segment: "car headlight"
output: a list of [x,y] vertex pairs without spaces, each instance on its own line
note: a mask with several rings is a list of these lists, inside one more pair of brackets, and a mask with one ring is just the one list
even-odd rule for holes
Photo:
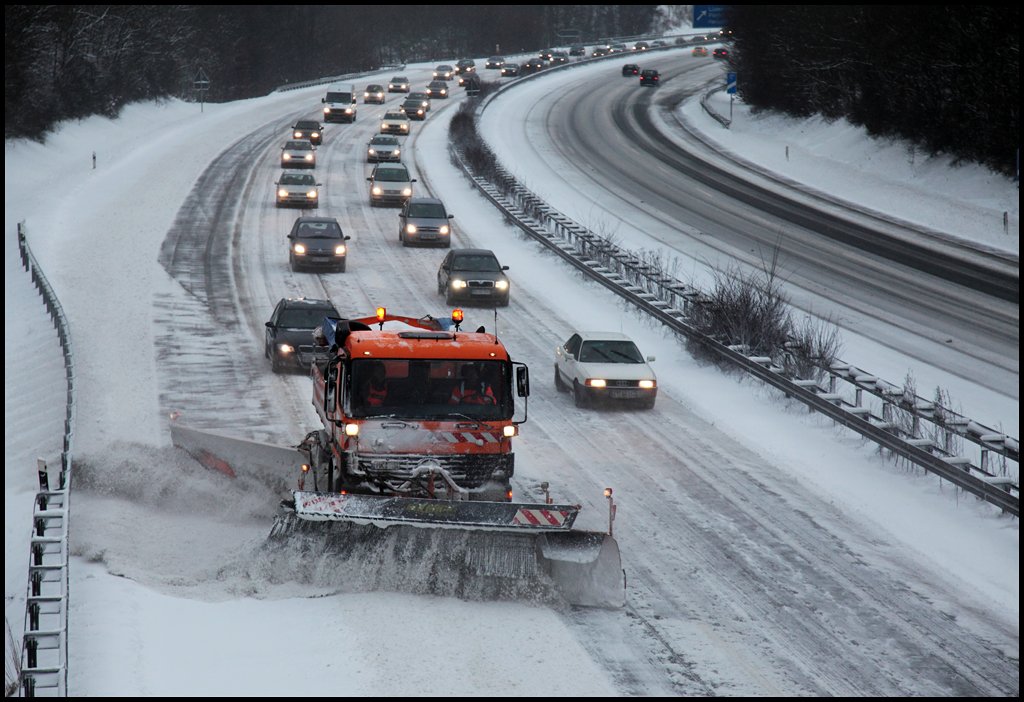
[[656,381],[649,379],[640,380],[638,384],[640,388],[647,389],[654,389],[656,386]]
[[401,125],[401,130],[404,131],[408,131],[408,125],[404,124]]
[[585,381],[585,385],[589,387],[602,388],[606,387],[606,380],[599,378],[589,378]]
[[393,151],[393,155],[397,157],[398,156],[399,156],[401,152],[400,149],[396,149]]
[[297,131],[296,131],[293,136],[293,138],[298,139],[302,138],[302,133]]
[[312,138],[317,138],[320,136],[319,132],[312,132],[311,135]]
[[509,285],[508,281],[504,280],[499,280],[495,282],[495,288],[499,290],[504,291],[508,289]]
[[382,193],[382,189],[379,185],[374,185],[371,190],[372,195],[381,195]]
[[282,155],[282,160],[284,160],[286,161],[291,159],[292,158],[290,154],[286,153],[285,153],[283,154]]
[[347,250],[346,245],[340,244],[335,247],[335,256],[341,256],[345,255]]
[[410,234],[414,234],[417,232],[417,228],[415,225],[410,223],[411,224],[407,224],[406,228],[406,232]]
[[369,97],[370,95],[370,93],[366,92],[364,92],[364,99]]
[[403,188],[402,193],[403,196],[411,196],[412,192],[412,191],[411,187],[405,187],[407,188]]
[[446,225],[442,225],[439,229],[439,233],[442,235],[447,235],[451,232],[450,231],[449,227]]
[[279,353],[283,355],[287,355],[294,352],[294,347],[288,344],[279,344],[278,349]]
[[454,289],[463,289],[467,287],[466,281],[459,279],[452,279],[450,282],[450,286]]
[[382,130],[387,128],[388,127],[387,123],[383,122],[381,124],[381,128]]
[[311,199],[315,199],[319,196],[316,190],[311,190],[306,193],[307,198]]
[[324,107],[323,110],[324,114],[326,115],[330,114],[331,110],[331,108],[329,107]]
[[345,113],[348,114],[352,114],[353,111],[351,107],[348,107],[345,109]]
[[279,198],[284,198],[288,196],[288,191],[284,189],[280,189],[277,194]]
[[299,243],[295,243],[292,249],[295,254],[302,255],[306,253],[306,248],[304,244]]
[[308,161],[312,161],[314,158],[313,154],[308,154],[304,156],[304,160]]
[[375,155],[376,155],[376,153],[375,149],[371,148],[369,148],[368,151],[368,155],[372,156]]

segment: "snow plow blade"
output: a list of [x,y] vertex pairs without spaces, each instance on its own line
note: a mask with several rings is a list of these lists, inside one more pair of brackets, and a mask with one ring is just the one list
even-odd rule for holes
[[259,478],[268,484],[282,483],[286,477],[294,474],[297,466],[301,466],[306,459],[297,449],[233,437],[206,430],[191,428],[172,422],[170,426],[172,443],[185,451],[207,468],[220,472],[233,479],[242,476]]
[[345,550],[346,545],[376,543],[375,549],[386,551],[401,542],[406,550],[422,554],[437,554],[465,577],[514,580],[526,584],[540,577],[553,584],[562,600],[576,606],[614,608],[625,605],[624,573],[616,540],[606,533],[571,530],[580,507],[573,505],[531,504],[367,496],[295,491],[295,500],[278,520],[271,533],[272,540],[296,533],[321,535],[326,540],[325,547]]

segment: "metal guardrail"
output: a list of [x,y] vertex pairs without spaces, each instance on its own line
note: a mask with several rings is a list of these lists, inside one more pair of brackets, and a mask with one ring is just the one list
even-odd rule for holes
[[[816,411],[861,434],[895,456],[906,460],[1019,517],[1019,441],[842,361],[818,369],[821,380],[790,376],[770,358],[747,355],[742,348],[706,336],[687,322],[694,305],[701,303],[704,293],[662,273],[661,267],[641,256],[625,251],[554,210],[500,166],[490,181],[474,174],[464,159],[461,144],[451,146],[456,161],[484,195],[518,227],[588,275],[672,328]],[[489,99],[476,109],[479,115]]]
[[41,458],[37,463],[39,486],[35,499],[30,548],[25,623],[22,644],[19,694],[24,697],[45,696],[67,696],[68,598],[69,533],[71,460],[76,411],[74,366],[71,341],[66,318],[58,300],[27,245],[24,223],[18,223],[18,243],[23,268],[29,272],[57,331],[64,359],[67,387],[67,397],[61,465],[56,486],[51,486],[48,466]]

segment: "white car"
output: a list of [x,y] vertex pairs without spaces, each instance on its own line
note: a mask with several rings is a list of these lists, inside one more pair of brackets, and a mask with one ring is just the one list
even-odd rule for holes
[[315,177],[312,173],[294,170],[284,170],[276,183],[276,206],[281,207],[293,205],[301,207],[317,207],[319,202],[319,188],[322,184],[317,182]]
[[281,162],[282,169],[313,168],[316,166],[316,149],[310,142],[305,140],[300,141],[290,140],[282,147]]
[[381,122],[380,131],[381,134],[387,134],[408,135],[410,131],[410,121],[408,117],[405,113],[399,110],[390,110],[385,113]]
[[564,392],[572,391],[576,407],[583,407],[595,404],[608,404],[623,403],[636,404],[646,409],[654,408],[657,391],[656,375],[648,364],[655,361],[653,356],[644,357],[634,342],[624,334],[613,332],[577,332],[555,350],[555,385],[558,390]]

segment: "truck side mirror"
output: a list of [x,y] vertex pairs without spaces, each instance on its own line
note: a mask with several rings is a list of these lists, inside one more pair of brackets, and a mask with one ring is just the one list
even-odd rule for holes
[[516,371],[517,394],[521,397],[525,397],[529,396],[529,379],[528,368],[525,366],[518,366]]

